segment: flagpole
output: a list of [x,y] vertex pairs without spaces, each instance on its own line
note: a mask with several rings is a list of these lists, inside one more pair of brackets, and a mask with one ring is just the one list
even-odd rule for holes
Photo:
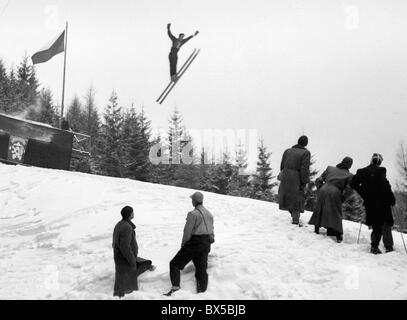
[[62,98],[61,108],[60,123],[60,129],[62,126],[62,120],[64,112],[64,106],[65,88],[65,84],[66,66],[66,62],[67,46],[68,28],[68,22],[66,21],[65,35],[64,48],[64,58],[63,77]]

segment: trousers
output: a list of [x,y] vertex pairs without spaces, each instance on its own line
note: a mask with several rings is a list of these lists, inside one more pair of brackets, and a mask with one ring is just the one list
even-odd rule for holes
[[177,72],[177,66],[178,56],[177,52],[171,50],[170,55],[169,53],[170,69],[170,75],[172,76],[176,74]]
[[195,276],[197,283],[197,292],[205,292],[207,288],[208,284],[207,263],[208,265],[208,255],[210,251],[210,240],[209,235],[193,235],[191,239],[184,245],[170,262],[170,276],[172,285],[179,287],[180,285],[180,271],[192,260],[195,267]]
[[392,234],[392,227],[386,224],[382,224],[384,225],[379,225],[373,226],[373,229],[371,235],[371,243],[372,247],[378,247],[381,240],[383,239],[384,246],[387,248],[392,248],[394,244]]

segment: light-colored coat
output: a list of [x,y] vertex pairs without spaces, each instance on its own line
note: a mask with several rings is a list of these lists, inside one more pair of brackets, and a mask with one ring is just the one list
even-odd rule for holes
[[190,240],[193,235],[209,235],[214,241],[214,219],[212,214],[202,205],[198,205],[195,209],[188,213],[184,230],[182,242],[182,246]]

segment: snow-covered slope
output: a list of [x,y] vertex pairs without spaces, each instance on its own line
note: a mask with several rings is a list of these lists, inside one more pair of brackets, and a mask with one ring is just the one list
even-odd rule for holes
[[[192,190],[84,174],[0,164],[0,299],[113,299],[114,266],[112,257],[111,236],[114,225],[120,218],[120,209],[125,205],[131,205],[135,210],[135,220],[140,256],[151,259],[158,269],[140,276],[140,291],[127,295],[126,299],[377,299],[407,299],[407,256],[404,251],[400,235],[394,232],[396,252],[375,256],[368,253],[370,231],[363,225],[360,244],[356,244],[359,224],[344,222],[344,243],[338,244],[328,237],[314,234],[312,226],[300,228],[291,225],[289,214],[280,212],[275,204],[247,199],[205,193],[205,204],[215,217],[216,240],[209,257],[209,288],[205,294],[195,295],[194,267],[190,263],[183,272],[181,282],[182,290],[171,298],[162,295],[170,286],[168,264],[179,248],[186,214],[191,208],[189,196]],[[301,219],[307,223],[310,214],[306,212]]]

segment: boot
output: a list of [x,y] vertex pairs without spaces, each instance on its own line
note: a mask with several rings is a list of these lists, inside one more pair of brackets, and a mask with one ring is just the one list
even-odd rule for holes
[[171,296],[172,294],[180,289],[180,287],[172,287],[170,291],[168,293],[162,294],[166,296]]
[[314,232],[317,234],[319,234],[319,228],[321,227],[315,226],[314,228]]
[[375,254],[380,254],[382,253],[380,249],[376,246],[372,246],[370,252],[370,253]]
[[329,236],[335,236],[337,235],[335,231],[331,228],[327,228],[327,232],[326,235]]
[[339,233],[337,233],[336,238],[337,238],[337,242],[340,243],[343,241],[343,235]]
[[392,247],[386,247],[386,253],[388,253],[394,251],[394,248]]

